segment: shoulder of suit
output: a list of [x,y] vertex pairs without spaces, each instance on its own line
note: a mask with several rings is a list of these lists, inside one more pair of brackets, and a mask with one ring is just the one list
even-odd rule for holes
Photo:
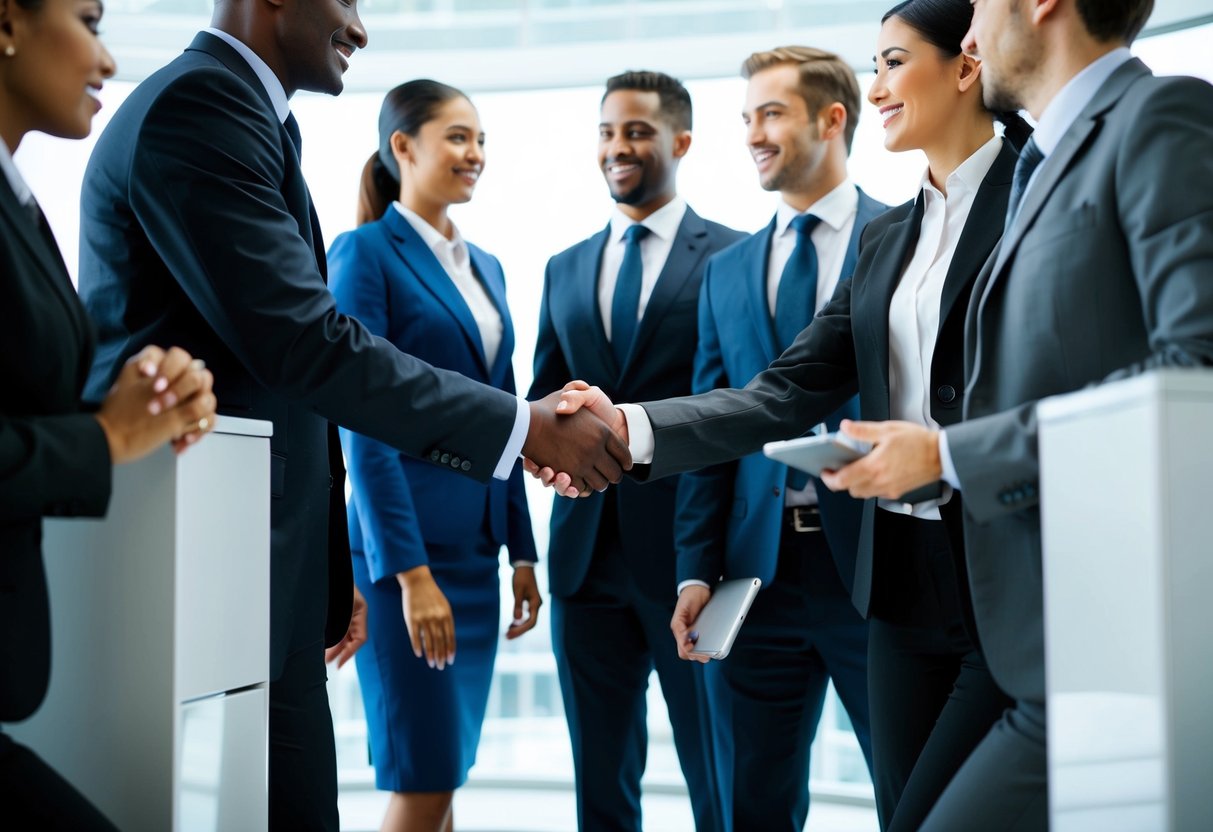
[[483,259],[496,268],[499,274],[504,273],[499,259],[495,256],[465,239],[464,241],[468,248],[470,254]]
[[595,248],[601,244],[601,236],[603,232],[600,231],[591,236],[576,243],[551,257],[548,262],[547,267],[549,272],[559,272],[571,268],[571,262],[575,260],[586,253],[587,249]]
[[708,220],[703,220],[707,229],[709,236],[719,243],[722,249],[748,236],[748,233]]
[[726,229],[736,236],[730,243],[714,253],[711,258],[712,261],[725,261],[737,257],[744,259],[755,257],[765,257],[765,236],[767,232],[767,226],[760,230],[753,233],[738,232],[732,229]]
[[911,212],[916,200],[911,199],[900,205],[887,209],[870,220],[862,231],[861,244],[865,246],[870,245],[872,241],[883,235],[891,225],[903,221]]

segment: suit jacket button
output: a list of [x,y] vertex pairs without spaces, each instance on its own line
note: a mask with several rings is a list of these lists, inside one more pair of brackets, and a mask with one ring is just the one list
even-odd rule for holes
[[450,462],[451,468],[459,468],[461,461],[458,456],[452,456]]
[[472,463],[468,460],[464,460],[461,464],[461,470],[465,472],[470,471],[472,467]]
[[440,456],[440,452],[436,449],[431,452],[430,456],[430,460],[434,462],[438,461]]
[[449,453],[443,453],[440,458],[440,461],[443,465],[449,463],[451,456]]
[[938,388],[937,395],[940,401],[945,404],[951,404],[957,397],[956,389],[950,385],[945,384]]
[[1011,501],[1011,495],[1006,492],[1000,493],[998,498],[1000,503],[1004,505],[1009,505]]
[[779,497],[781,493],[781,489],[777,486],[772,488],[772,493],[774,497]]

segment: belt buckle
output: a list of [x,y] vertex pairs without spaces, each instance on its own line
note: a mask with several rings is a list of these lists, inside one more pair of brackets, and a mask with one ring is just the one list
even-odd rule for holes
[[810,522],[820,517],[819,511],[814,508],[797,506],[793,508],[792,514],[793,526],[794,531],[798,533],[804,533],[822,531],[821,525],[810,525]]

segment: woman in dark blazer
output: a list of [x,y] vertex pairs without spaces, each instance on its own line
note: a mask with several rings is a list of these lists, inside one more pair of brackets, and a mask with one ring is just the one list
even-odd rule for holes
[[[41,554],[43,516],[103,516],[110,496],[112,464],[136,460],[169,441],[181,452],[213,424],[215,403],[210,375],[181,350],[147,349],[131,360],[99,407],[85,406],[79,398],[92,356],[94,334],[69,278],[51,231],[11,157],[28,131],[39,131],[65,138],[84,138],[99,105],[94,95],[115,68],[96,35],[102,4],[72,0],[13,0],[0,6],[0,275],[4,298],[0,308],[0,722],[29,718],[46,695],[50,669],[49,606]],[[112,831],[111,823],[34,753],[0,731],[0,827]]]
[[[504,544],[514,567],[514,621],[505,636],[512,639],[533,628],[540,603],[533,566],[537,558],[520,469],[507,480],[481,485],[454,472],[468,463],[446,454],[427,462],[408,459],[384,444],[343,429],[341,435],[353,491],[348,510],[355,581],[368,602],[370,638],[356,659],[366,711],[377,787],[393,792],[382,829],[451,830],[451,799],[473,763],[486,708],[498,640],[499,612],[498,554]],[[364,170],[357,229],[336,239],[328,256],[332,290],[340,309],[411,355],[513,393],[515,386],[511,361],[514,339],[501,267],[495,258],[463,240],[447,213],[449,205],[469,201],[484,164],[483,135],[475,108],[461,91],[433,81],[418,79],[388,92],[379,119],[380,148]]]
[[[1001,236],[1017,152],[1030,130],[1016,114],[999,114],[1008,138],[998,137],[982,99],[980,62],[959,50],[973,13],[968,0],[908,0],[885,14],[876,50],[876,78],[868,94],[884,122],[888,150],[924,150],[929,165],[916,198],[872,220],[865,229],[856,270],[787,351],[740,394],[732,390],[669,404],[686,408],[687,415],[661,415],[663,425],[684,422],[701,436],[733,436],[740,452],[790,433],[789,426],[812,425],[858,391],[864,421],[902,419],[939,428],[960,421],[964,389],[963,326],[973,282]],[[959,494],[906,495],[911,502],[866,501],[856,564],[853,601],[870,622],[868,665],[875,792],[881,825],[885,830],[914,830],[920,826],[948,782],[1010,702],[991,677],[976,640],[965,568]],[[683,656],[691,659],[689,631],[708,597],[707,589],[690,587],[682,592],[671,626]],[[584,404],[611,418],[598,390],[566,392],[567,413]],[[554,484],[563,492],[568,478],[557,477]],[[681,434],[666,441],[685,446]]]

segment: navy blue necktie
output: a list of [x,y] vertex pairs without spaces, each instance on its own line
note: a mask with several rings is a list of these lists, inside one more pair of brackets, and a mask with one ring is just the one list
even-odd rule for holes
[[[822,222],[821,218],[811,214],[801,214],[793,219],[789,225],[797,232],[797,241],[792,253],[783,270],[777,291],[774,321],[778,346],[781,351],[786,350],[802,330],[809,325],[816,311],[818,276],[818,260],[815,246],[811,238],[811,232]],[[788,489],[798,491],[805,488],[809,480],[809,474],[789,467],[786,484]]]
[[810,322],[816,310],[818,275],[818,260],[816,250],[811,238],[811,233],[821,222],[821,218],[811,214],[800,214],[789,223],[797,233],[797,241],[792,253],[783,270],[777,291],[774,321],[778,348],[781,352],[787,348]]
[[301,159],[301,150],[302,144],[301,133],[296,118],[291,112],[284,122],[284,126],[297,152],[297,154]]
[[623,368],[638,325],[638,311],[643,275],[643,265],[639,243],[650,233],[650,229],[640,224],[634,224],[625,231],[623,237],[625,244],[624,254],[618,274],[613,297],[611,316],[611,344],[619,369]]
[[1019,158],[1013,173],[1012,188],[1008,203],[1008,207],[1004,229],[1004,234],[1009,231],[1018,213],[1024,193],[1033,174],[1045,157],[1036,142],[1034,137],[1030,137],[1024,145],[1020,152]]

